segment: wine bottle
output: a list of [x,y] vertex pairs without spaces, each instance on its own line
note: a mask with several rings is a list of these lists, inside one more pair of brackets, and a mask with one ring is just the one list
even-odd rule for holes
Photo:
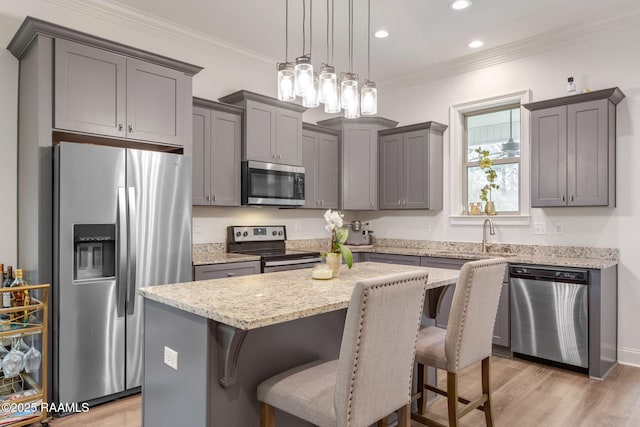
[[[5,288],[9,288],[14,280],[12,266],[7,266],[7,272],[5,276],[5,279],[2,286]],[[2,308],[11,308],[11,292],[4,292],[2,295]]]
[[[19,307],[29,305],[29,300],[28,291],[24,290],[12,292],[11,293],[12,300],[11,298],[10,304],[14,307]],[[23,278],[23,269],[16,269],[15,275],[15,279],[10,286],[11,288],[22,287],[27,285]],[[11,313],[11,322],[28,323],[28,315],[27,310],[23,312],[15,312]],[[3,302],[4,305],[4,299]]]

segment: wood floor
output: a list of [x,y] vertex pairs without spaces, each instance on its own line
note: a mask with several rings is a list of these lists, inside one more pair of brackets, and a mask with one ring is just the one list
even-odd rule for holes
[[[493,411],[496,427],[532,427],[537,426],[554,427],[616,427],[620,426],[635,427],[640,426],[640,368],[618,365],[605,381],[590,380],[588,376],[515,359],[492,357],[491,370]],[[104,426],[133,427],[141,426],[141,400],[138,395],[92,408],[86,413],[53,420],[50,424],[54,427],[100,427]],[[479,364],[463,372],[460,379],[460,395],[473,398],[480,391],[480,372]],[[463,418],[461,426],[484,426],[484,416],[481,411],[474,411]],[[441,398],[431,406],[431,411],[443,419],[446,415],[446,400]],[[441,381],[447,377],[442,372],[439,376]]]

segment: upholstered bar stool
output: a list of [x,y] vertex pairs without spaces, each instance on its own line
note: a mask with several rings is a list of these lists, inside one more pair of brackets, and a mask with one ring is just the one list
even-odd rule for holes
[[364,280],[355,286],[349,303],[338,360],[314,362],[285,371],[266,380],[258,386],[257,395],[260,402],[260,426],[275,426],[274,407],[319,426],[362,427],[368,426],[399,409],[399,427],[409,427],[412,377],[416,342],[427,284],[427,272],[388,275],[380,278]]
[[[426,389],[447,397],[449,426],[457,427],[461,417],[476,408],[484,411],[487,426],[493,426],[491,410],[490,377],[490,357],[494,324],[507,262],[503,259],[490,259],[470,262],[463,265],[454,293],[447,328],[427,327],[420,330],[416,347],[416,361],[418,365],[418,391],[414,398],[418,400],[418,412],[411,415],[412,419],[428,426],[442,427],[444,424],[425,416],[426,406]],[[482,382],[482,395],[471,402],[458,396],[458,373],[463,369],[481,360]],[[442,390],[427,384],[427,372],[426,365],[447,371],[447,391]],[[458,402],[466,404],[458,409]]]

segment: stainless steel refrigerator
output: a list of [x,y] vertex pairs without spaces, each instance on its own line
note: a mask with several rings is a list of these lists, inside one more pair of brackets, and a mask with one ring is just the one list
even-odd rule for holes
[[62,142],[54,148],[54,266],[53,309],[53,401],[58,402],[100,402],[135,390],[142,384],[142,298],[135,293],[139,287],[187,281],[191,280],[191,164],[189,158],[174,154]]

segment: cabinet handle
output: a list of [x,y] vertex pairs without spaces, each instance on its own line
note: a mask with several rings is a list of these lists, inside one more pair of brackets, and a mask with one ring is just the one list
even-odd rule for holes
[[570,201],[573,202],[574,201],[574,197],[573,193],[570,197]]
[[216,201],[216,197],[214,194],[212,200],[215,201]]
[[281,155],[279,153],[277,156],[277,159],[281,159]]
[[401,206],[401,202],[402,201],[398,200],[398,205]]
[[131,133],[133,132],[133,127],[130,123],[128,126],[128,132]]
[[227,273],[228,278],[229,277],[231,277],[235,276],[235,273],[234,272],[231,272]]
[[118,124],[118,131],[122,132],[124,127],[123,124]]
[[324,200],[321,200],[320,203],[323,207],[324,204]]
[[406,206],[406,200],[403,200],[403,206]]
[[562,202],[565,202],[565,196],[564,193],[561,197]]
[[210,200],[210,196],[208,195],[206,195],[205,198],[208,202]]

